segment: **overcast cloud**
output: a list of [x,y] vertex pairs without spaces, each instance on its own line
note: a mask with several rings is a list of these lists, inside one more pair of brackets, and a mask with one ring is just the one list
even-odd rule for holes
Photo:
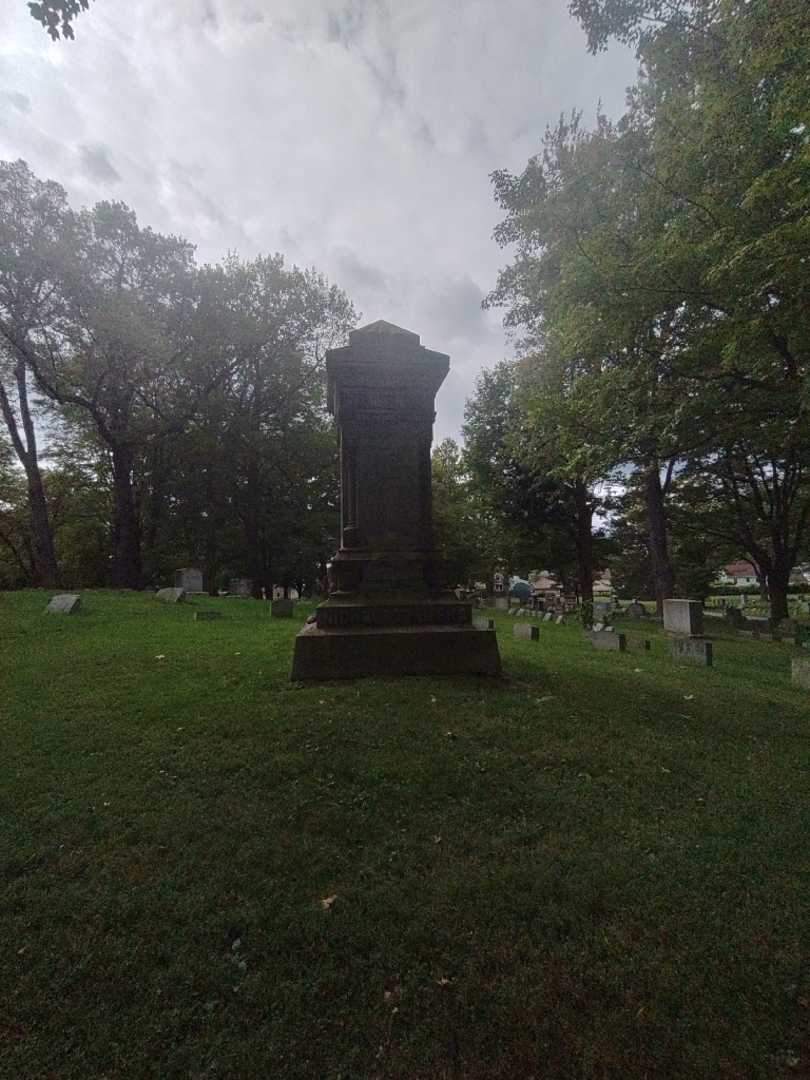
[[508,257],[491,239],[499,215],[488,176],[497,167],[519,171],[538,146],[544,127],[575,106],[593,119],[599,99],[608,115],[620,114],[635,65],[622,49],[592,58],[579,25],[567,15],[566,0],[200,0],[97,0],[76,24],[76,41],[52,43],[28,14],[26,0],[0,0],[0,158],[25,158],[38,175],[62,182],[77,207],[104,198],[122,199],[136,210],[141,222],[191,239],[201,260],[218,260],[231,248],[246,257],[280,250],[289,262],[315,266],[350,294],[365,322],[384,318],[421,334],[422,343],[451,355],[451,372],[437,399],[436,438],[458,434],[465,400],[480,369],[510,355],[499,312],[482,312],[480,304]]

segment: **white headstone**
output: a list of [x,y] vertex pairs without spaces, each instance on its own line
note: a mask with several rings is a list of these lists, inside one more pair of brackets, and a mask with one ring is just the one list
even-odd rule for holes
[[53,597],[46,608],[46,613],[57,613],[72,614],[79,610],[81,605],[81,599],[79,595],[75,594],[60,594]]
[[664,610],[664,629],[669,632],[690,637],[700,637],[703,633],[703,609],[700,601],[677,599],[666,599],[663,604]]

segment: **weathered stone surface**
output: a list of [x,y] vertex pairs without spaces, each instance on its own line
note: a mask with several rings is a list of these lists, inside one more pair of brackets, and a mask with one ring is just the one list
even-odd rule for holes
[[246,578],[234,578],[229,581],[229,594],[235,596],[243,598],[251,598],[253,589],[253,583],[252,579]]
[[186,593],[184,589],[175,587],[164,588],[157,591],[156,596],[159,600],[169,603],[179,603],[185,601]]
[[565,616],[561,614],[556,616],[555,620],[554,620],[557,625],[565,625]]
[[509,602],[508,597],[504,596],[496,596],[494,599],[494,606],[496,610],[509,610]]
[[309,624],[297,635],[291,679],[298,680],[352,678],[367,676],[453,674],[500,675],[500,663],[495,632],[491,630],[480,630],[470,625],[462,627],[425,626],[390,628],[322,631],[314,624]]
[[791,680],[793,685],[806,690],[810,690],[810,658],[800,657],[792,658],[791,665]]
[[625,615],[632,618],[644,618],[647,614],[646,610],[643,604],[636,600],[635,600],[629,604],[625,611]]
[[281,617],[284,618],[293,618],[295,605],[293,600],[289,599],[276,599],[271,602],[271,616],[275,618]]
[[603,632],[605,629],[605,624],[601,621],[593,623],[592,630],[595,633]]
[[672,641],[672,647],[673,659],[678,662],[689,663],[704,666],[711,667],[713,663],[713,652],[712,643],[704,639],[694,638],[679,638]]
[[598,649],[609,651],[625,651],[626,647],[626,635],[603,630],[603,631],[593,631],[590,636],[593,646]]
[[196,611],[194,617],[195,621],[210,621],[222,618],[222,613],[216,610],[199,610],[201,611]]
[[698,601],[678,599],[665,599],[664,604],[664,629],[669,632],[690,637],[700,637],[703,633],[703,613],[702,604]]
[[628,649],[636,651],[651,651],[651,640],[631,635],[627,635],[626,642]]
[[48,604],[46,608],[46,613],[55,613],[72,614],[78,612],[81,607],[81,599],[79,595],[75,594],[60,594],[53,597]]
[[174,583],[175,588],[179,588],[190,594],[204,592],[202,571],[197,568],[181,568],[175,572]]
[[547,610],[543,615],[542,621],[547,622],[551,621],[554,617],[553,612]]
[[495,630],[495,620],[491,618],[477,618],[472,621],[475,628],[481,630]]
[[433,536],[430,457],[435,395],[450,368],[447,355],[423,348],[417,335],[382,320],[350,333],[348,346],[327,351],[328,406],[336,421],[340,448],[341,492],[341,546],[330,566],[330,597],[316,609],[316,624],[305,627],[296,639],[293,675],[295,679],[391,674],[458,672],[501,673],[495,633],[474,628],[469,597],[460,598],[444,588]]
[[513,626],[513,634],[516,638],[535,641],[539,640],[540,634],[540,626],[524,623]]

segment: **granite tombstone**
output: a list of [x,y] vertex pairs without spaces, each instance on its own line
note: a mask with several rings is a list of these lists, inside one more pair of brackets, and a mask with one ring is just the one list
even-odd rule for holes
[[314,620],[296,636],[292,678],[298,680],[381,675],[453,673],[501,674],[496,632],[473,627],[471,603],[444,589],[432,532],[431,449],[435,396],[449,369],[449,356],[423,347],[418,335],[381,320],[350,333],[348,345],[326,352],[328,408],[336,420],[340,453],[341,545],[330,566],[332,589],[327,600],[317,607]]

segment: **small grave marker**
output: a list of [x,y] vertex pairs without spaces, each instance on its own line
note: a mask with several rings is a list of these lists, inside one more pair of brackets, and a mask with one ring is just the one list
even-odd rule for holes
[[538,641],[540,636],[539,632],[540,628],[536,625],[524,624],[518,624],[513,627],[513,635],[518,638],[526,640]]
[[271,617],[278,618],[276,617],[289,618],[293,617],[294,611],[294,602],[289,599],[278,599],[271,602]]
[[625,615],[632,618],[645,618],[647,613],[643,604],[642,604],[637,600],[633,600],[628,606],[625,611]]
[[59,594],[52,598],[46,608],[46,613],[51,613],[74,614],[81,608],[81,599],[79,595],[75,594]]
[[622,652],[626,650],[626,635],[621,633],[615,633],[611,631],[602,630],[600,631],[594,631],[590,636],[592,645],[599,650],[612,651],[618,651]]
[[554,616],[551,611],[546,611],[543,616],[542,622],[548,622],[552,620]]
[[677,662],[689,663],[709,667],[713,666],[713,652],[712,643],[704,639],[692,638],[682,638],[672,641],[672,649],[673,659]]
[[810,658],[797,657],[792,659],[791,666],[791,677],[792,685],[806,690],[810,690]]
[[156,595],[157,599],[167,603],[179,603],[184,601],[186,596],[185,590],[181,588],[171,587],[158,590]]
[[188,593],[204,593],[202,571],[196,568],[181,568],[175,572],[174,586],[183,590]]
[[651,651],[651,640],[628,635],[627,640],[627,644],[628,648],[637,651]]
[[229,581],[229,594],[235,596],[242,598],[248,598],[252,597],[253,583],[252,579],[246,578],[234,578]]
[[565,616],[561,614],[556,616],[555,621],[554,619],[556,625],[565,625]]
[[677,599],[665,599],[664,604],[664,629],[669,632],[690,637],[700,637],[703,633],[703,610],[700,601]]

